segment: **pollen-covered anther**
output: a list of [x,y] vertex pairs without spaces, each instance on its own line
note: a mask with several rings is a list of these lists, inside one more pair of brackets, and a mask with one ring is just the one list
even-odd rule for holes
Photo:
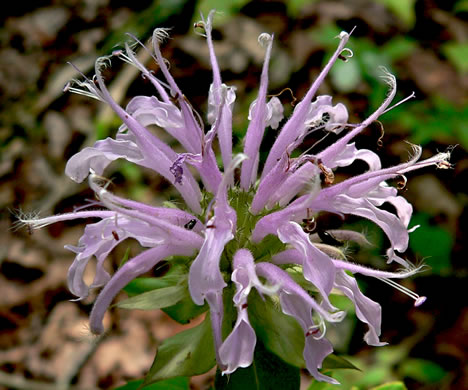
[[266,33],[263,33],[259,35],[258,40],[259,44],[263,47],[265,47],[271,42],[273,38],[270,34]]
[[[194,23],[193,27],[196,31],[195,32],[200,35],[205,36],[206,30],[206,26],[204,21],[199,21]],[[199,31],[196,30],[199,29]]]
[[346,31],[341,31],[339,35],[335,36],[335,38],[340,38],[338,39],[342,40],[346,38],[349,37],[350,33],[349,35]]
[[453,167],[453,165],[447,161],[441,161],[435,166],[439,169],[452,169]]
[[312,335],[314,336],[318,334],[319,334],[320,330],[318,326],[316,326],[309,328],[310,329],[306,332],[305,336],[307,337]]
[[153,41],[158,43],[160,44],[165,42],[170,37],[169,33],[170,29],[168,28],[158,28],[154,30],[153,35]]
[[71,81],[67,82],[64,86],[62,90],[62,92],[68,92],[71,86],[71,82],[69,82]]
[[417,307],[421,306],[426,300],[428,298],[425,296],[421,296],[415,300],[414,306]]
[[401,175],[400,179],[397,183],[397,188],[398,190],[402,190],[406,187],[407,181],[407,180],[406,176],[402,175]]
[[352,50],[348,48],[344,48],[339,55],[338,58],[344,62],[348,62],[349,59],[353,57],[354,54]]
[[319,340],[325,337],[326,331],[326,324],[322,317],[321,319],[320,317],[318,325],[317,323],[317,325],[310,326],[305,334],[305,338],[312,336],[313,339],[318,340]]
[[391,286],[395,288],[399,291],[403,293],[411,298],[415,301],[414,306],[417,307],[421,306],[425,301],[426,301],[427,297],[418,295],[418,294],[407,288],[401,285],[390,279],[381,277],[376,278]]
[[317,165],[325,177],[324,182],[326,185],[330,185],[333,184],[334,180],[334,174],[332,170],[324,165],[321,160],[317,160]]

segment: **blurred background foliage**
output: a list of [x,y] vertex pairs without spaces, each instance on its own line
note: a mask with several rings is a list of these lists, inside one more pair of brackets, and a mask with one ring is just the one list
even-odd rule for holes
[[[2,299],[0,303],[0,387],[34,389],[48,382],[47,388],[111,388],[143,375],[151,365],[157,343],[180,329],[159,313],[113,311],[107,320],[110,334],[94,343],[84,339],[85,324],[92,300],[72,304],[64,281],[72,258],[62,245],[77,242],[83,225],[61,223],[35,233],[10,230],[14,217],[9,210],[40,211],[43,215],[69,211],[93,196],[86,186],[73,183],[63,173],[66,160],[80,149],[115,132],[120,123],[105,106],[84,97],[62,93],[63,86],[78,73],[66,63],[70,61],[84,73],[91,74],[95,58],[122,46],[127,31],[146,41],[156,26],[172,27],[171,38],[164,48],[164,54],[171,64],[171,71],[193,106],[206,113],[206,98],[211,78],[205,41],[193,32],[192,25],[211,9],[219,10],[215,20],[215,43],[225,83],[238,87],[233,135],[238,141],[245,133],[249,105],[256,96],[263,55],[256,38],[262,32],[274,33],[276,41],[271,66],[270,94],[279,94],[289,113],[294,98],[283,89],[289,87],[299,100],[334,49],[339,31],[355,29],[348,45],[355,52],[351,61],[337,63],[318,93],[331,95],[348,107],[351,121],[358,122],[379,105],[387,91],[379,76],[378,66],[384,66],[396,75],[400,87],[396,102],[415,92],[416,97],[382,116],[383,145],[379,146],[382,128],[376,123],[355,140],[358,146],[372,149],[381,156],[384,167],[406,160],[410,142],[424,146],[423,158],[457,145],[452,152],[453,170],[426,170],[410,175],[403,195],[415,206],[411,226],[420,225],[411,238],[406,258],[416,263],[424,261],[429,267],[425,272],[402,284],[429,298],[421,308],[413,308],[410,299],[375,280],[360,281],[367,294],[383,306],[383,339],[390,344],[382,348],[367,348],[361,338],[366,329],[350,315],[343,324],[327,330],[339,354],[353,362],[362,371],[338,370],[333,375],[342,382],[341,389],[369,389],[393,380],[393,389],[468,389],[468,312],[465,303],[467,280],[466,252],[468,157],[468,1],[422,0],[294,0],[290,1],[142,0],[40,0],[33,2],[17,2],[0,16],[0,184],[1,229],[0,256]],[[116,192],[154,205],[175,197],[168,183],[149,172],[118,161],[109,171]],[[130,67],[115,63],[106,75],[111,93],[124,106],[133,95],[153,93],[151,86]],[[350,217],[344,224],[367,233],[374,246],[367,250],[351,251],[352,258],[365,264],[384,267],[385,238],[374,225]],[[193,389],[209,388],[214,373],[190,380]],[[108,265],[115,270],[126,251],[139,248],[126,246],[118,249]],[[302,389],[332,389],[331,385],[314,383],[304,373]],[[264,158],[276,135],[268,130],[262,147]],[[358,165],[336,172],[339,180],[364,168]],[[182,379],[157,388],[187,388],[188,380]],[[142,51],[138,55],[152,69],[158,69]],[[324,217],[325,228],[334,228],[338,221]]]

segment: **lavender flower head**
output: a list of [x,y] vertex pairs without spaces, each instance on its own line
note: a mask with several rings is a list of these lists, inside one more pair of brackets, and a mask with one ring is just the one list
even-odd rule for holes
[[[209,90],[207,121],[209,129],[205,132],[202,118],[187,100],[171,75],[159,45],[169,36],[166,29],[158,29],[154,31],[152,56],[160,67],[161,80],[139,62],[131,46],[96,61],[95,77],[66,86],[68,90],[90,96],[110,105],[122,122],[115,137],[98,141],[72,157],[67,163],[66,174],[77,183],[87,179],[99,202],[99,210],[93,205],[75,212],[44,218],[20,218],[22,223],[38,228],[60,221],[93,217],[98,221],[87,225],[77,246],[66,246],[77,255],[68,273],[69,288],[78,300],[86,298],[92,288],[102,287],[90,315],[90,329],[97,334],[103,333],[102,317],[118,292],[134,279],[151,270],[162,261],[183,258],[187,269],[187,292],[196,306],[207,303],[217,364],[224,375],[252,364],[261,319],[255,309],[260,305],[297,324],[303,339],[302,364],[316,380],[334,383],[338,381],[319,372],[323,361],[334,349],[326,337],[327,324],[341,322],[345,315],[330,302],[331,292],[343,294],[355,304],[357,317],[369,327],[363,339],[370,345],[385,345],[379,338],[381,331],[381,306],[361,292],[355,278],[357,274],[377,278],[408,294],[419,306],[425,298],[405,289],[394,281],[413,275],[419,270],[400,256],[407,248],[412,207],[387,181],[423,167],[449,168],[449,151],[420,162],[421,148],[413,145],[409,160],[394,167],[382,168],[379,157],[372,151],[355,147],[353,139],[389,109],[396,92],[396,78],[382,67],[382,79],[388,86],[389,92],[377,110],[361,123],[348,124],[348,111],[342,103],[333,103],[331,95],[316,96],[317,90],[335,62],[352,53],[346,46],[350,35],[343,31],[338,37],[338,46],[330,60],[281,128],[264,164],[259,163],[259,150],[267,127],[276,129],[283,120],[283,107],[277,97],[268,98],[268,71],[274,40],[272,35],[264,33],[257,38],[265,53],[258,94],[250,108],[248,125],[241,154],[233,155],[232,134],[232,118],[236,93],[235,88],[223,84],[213,47],[211,14],[196,26],[204,28],[214,78]],[[378,270],[350,262],[341,246],[333,245],[349,241],[366,242],[365,235],[354,231],[336,230],[328,234],[329,240],[316,229],[314,218],[321,212],[363,217],[378,225],[388,237],[391,246],[386,250],[387,263],[397,262],[400,268],[397,272]],[[108,165],[119,158],[153,170],[172,183],[186,204],[180,208],[149,205],[113,195],[103,176]],[[123,108],[117,104],[107,89],[101,73],[112,57],[117,57],[137,68],[155,88],[156,96],[136,96]],[[106,257],[120,242],[133,237],[145,250],[127,261],[111,276],[104,268]],[[315,132],[322,134],[333,133],[341,135],[336,142],[313,153],[305,152],[297,157],[290,157],[307,136]],[[362,160],[369,166],[366,172],[340,182],[335,182],[333,170],[351,165],[355,160]],[[153,124],[168,132],[180,145],[184,152],[177,152],[146,128]],[[97,270],[91,286],[84,282],[83,273],[91,258],[97,259]],[[389,202],[397,212],[392,213],[380,207]],[[288,357],[273,347],[272,351],[288,362]],[[220,153],[222,164],[218,166],[215,150]],[[279,326],[272,321],[269,327]]]

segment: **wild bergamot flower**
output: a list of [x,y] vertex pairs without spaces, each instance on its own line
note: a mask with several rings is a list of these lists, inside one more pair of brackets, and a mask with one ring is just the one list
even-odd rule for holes
[[[68,273],[69,289],[80,299],[87,297],[91,288],[103,287],[94,305],[90,318],[90,330],[98,335],[103,332],[102,318],[118,292],[134,279],[152,269],[163,260],[176,260],[185,265],[188,275],[182,275],[179,282],[188,280],[186,293],[196,305],[208,304],[216,359],[221,372],[228,374],[252,364],[259,327],[281,327],[275,320],[269,322],[258,313],[267,307],[279,317],[293,319],[302,329],[304,363],[311,375],[318,380],[333,383],[338,381],[319,372],[324,358],[334,350],[326,337],[326,324],[340,322],[346,314],[334,306],[329,298],[332,290],[340,292],[354,302],[357,317],[369,326],[363,339],[370,345],[381,346],[381,307],[361,292],[354,276],[358,274],[378,278],[406,292],[419,304],[425,299],[392,281],[414,275],[418,270],[399,255],[407,249],[412,206],[386,181],[427,166],[448,168],[449,151],[419,162],[421,148],[414,145],[410,161],[383,169],[379,157],[370,150],[356,148],[353,138],[388,110],[396,92],[396,78],[383,68],[383,79],[390,89],[379,108],[361,123],[349,124],[347,108],[341,103],[333,104],[331,95],[316,96],[318,88],[337,59],[347,59],[352,53],[346,46],[350,34],[341,32],[335,53],[280,130],[265,162],[260,162],[259,151],[266,128],[278,128],[283,119],[283,107],[277,97],[268,98],[268,69],[273,46],[273,36],[263,32],[257,40],[266,50],[257,99],[250,106],[249,123],[243,143],[243,153],[233,155],[232,116],[236,94],[235,88],[223,85],[212,42],[212,11],[206,19],[196,25],[203,27],[209,50],[214,79],[209,89],[207,121],[210,130],[204,132],[204,122],[176,84],[160,51],[160,45],[169,33],[164,29],[156,29],[153,36],[153,57],[159,66],[164,82],[139,62],[131,46],[96,61],[95,77],[67,85],[68,90],[90,96],[109,104],[123,122],[115,137],[101,140],[72,157],[66,167],[66,174],[77,183],[87,178],[99,201],[100,210],[93,204],[79,211],[45,218],[20,218],[21,222],[37,229],[58,221],[92,217],[99,221],[87,225],[77,246],[66,246],[77,255]],[[113,195],[102,176],[107,166],[116,159],[123,159],[153,170],[172,183],[186,204],[181,208],[148,205]],[[402,268],[397,272],[383,271],[352,263],[338,244],[348,241],[365,242],[364,234],[340,229],[327,234],[316,230],[314,216],[321,212],[360,216],[378,225],[388,237],[390,245],[386,253],[389,262],[397,262]],[[119,106],[108,92],[101,71],[110,63],[111,57],[117,57],[139,69],[155,88],[158,96],[137,96],[130,101],[125,109]],[[106,257],[116,246],[128,238],[135,238],[145,250],[127,261],[112,276],[102,267]],[[340,134],[337,141],[313,154],[308,152],[292,157],[307,136],[315,132]],[[351,164],[356,160],[363,160],[368,166],[368,171],[340,182],[335,182],[333,171]],[[168,132],[185,150],[180,154],[146,128],[153,124]],[[83,271],[93,256],[98,261],[94,282],[88,286],[83,280]],[[384,203],[390,203],[397,212],[392,213],[381,208]],[[217,163],[215,149],[221,154],[222,168]],[[274,349],[286,362],[289,357]]]

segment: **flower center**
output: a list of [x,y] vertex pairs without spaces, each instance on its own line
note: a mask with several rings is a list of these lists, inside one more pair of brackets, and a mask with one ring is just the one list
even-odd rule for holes
[[232,271],[232,260],[235,253],[240,249],[244,248],[250,250],[256,262],[262,262],[269,261],[273,255],[285,249],[286,245],[282,243],[276,235],[268,235],[260,243],[253,243],[251,240],[253,230],[258,220],[270,213],[277,211],[277,208],[269,210],[264,210],[256,215],[252,214],[249,210],[255,193],[255,190],[245,191],[234,185],[228,192],[228,200],[231,207],[235,210],[237,217],[237,227],[233,238],[225,247],[221,260],[221,270],[228,272]]

